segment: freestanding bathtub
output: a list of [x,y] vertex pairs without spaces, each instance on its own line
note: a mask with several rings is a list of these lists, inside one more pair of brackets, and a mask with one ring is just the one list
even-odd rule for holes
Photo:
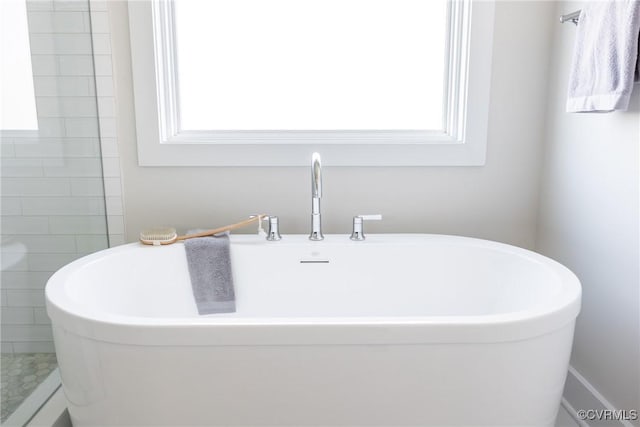
[[370,235],[365,242],[352,242],[344,235],[331,235],[321,242],[311,242],[304,236],[284,236],[280,242],[268,242],[259,236],[232,235],[231,251],[237,301],[237,313],[198,317],[190,286],[183,244],[158,247],[130,244],[98,252],[69,264],[51,277],[46,288],[48,314],[52,319],[61,375],[71,417],[76,426],[451,426],[552,426],[559,406],[570,354],[575,319],[579,311],[581,290],[579,281],[567,268],[534,252],[494,242],[454,236],[410,235]]

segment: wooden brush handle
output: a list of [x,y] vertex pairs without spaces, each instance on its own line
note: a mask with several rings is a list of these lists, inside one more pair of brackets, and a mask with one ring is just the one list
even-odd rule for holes
[[177,238],[178,241],[183,240],[194,238],[203,237],[209,236],[228,231],[243,227],[254,222],[261,220],[266,215],[262,214],[234,224],[228,225],[214,229],[204,231],[196,233],[179,236]]

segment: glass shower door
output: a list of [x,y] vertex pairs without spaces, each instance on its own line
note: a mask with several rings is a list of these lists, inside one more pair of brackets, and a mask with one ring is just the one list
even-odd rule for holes
[[19,0],[1,0],[0,4],[1,80],[0,94],[1,200],[1,254],[2,264],[0,290],[1,314],[1,422],[9,422],[15,410],[25,403],[44,380],[51,382],[56,363],[50,322],[45,309],[44,287],[51,274],[64,265],[84,255],[108,247],[106,216],[89,8],[88,0],[63,1]]

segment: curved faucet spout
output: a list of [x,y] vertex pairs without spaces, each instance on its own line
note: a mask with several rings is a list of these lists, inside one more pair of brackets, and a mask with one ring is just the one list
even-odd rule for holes
[[321,158],[319,153],[315,152],[312,155],[311,172],[312,176],[311,182],[312,198],[322,198],[322,183],[321,162]]
[[311,187],[312,199],[311,232],[309,238],[311,240],[323,240],[324,237],[321,228],[321,221],[320,200],[322,196],[322,187],[321,158],[319,153],[315,152],[312,154],[311,171]]

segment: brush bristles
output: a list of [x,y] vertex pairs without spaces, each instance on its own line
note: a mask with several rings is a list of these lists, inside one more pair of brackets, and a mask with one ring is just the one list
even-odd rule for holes
[[140,233],[140,240],[142,243],[149,244],[158,245],[171,243],[175,241],[177,237],[176,229],[168,227],[156,227],[158,228],[149,229],[144,231]]

